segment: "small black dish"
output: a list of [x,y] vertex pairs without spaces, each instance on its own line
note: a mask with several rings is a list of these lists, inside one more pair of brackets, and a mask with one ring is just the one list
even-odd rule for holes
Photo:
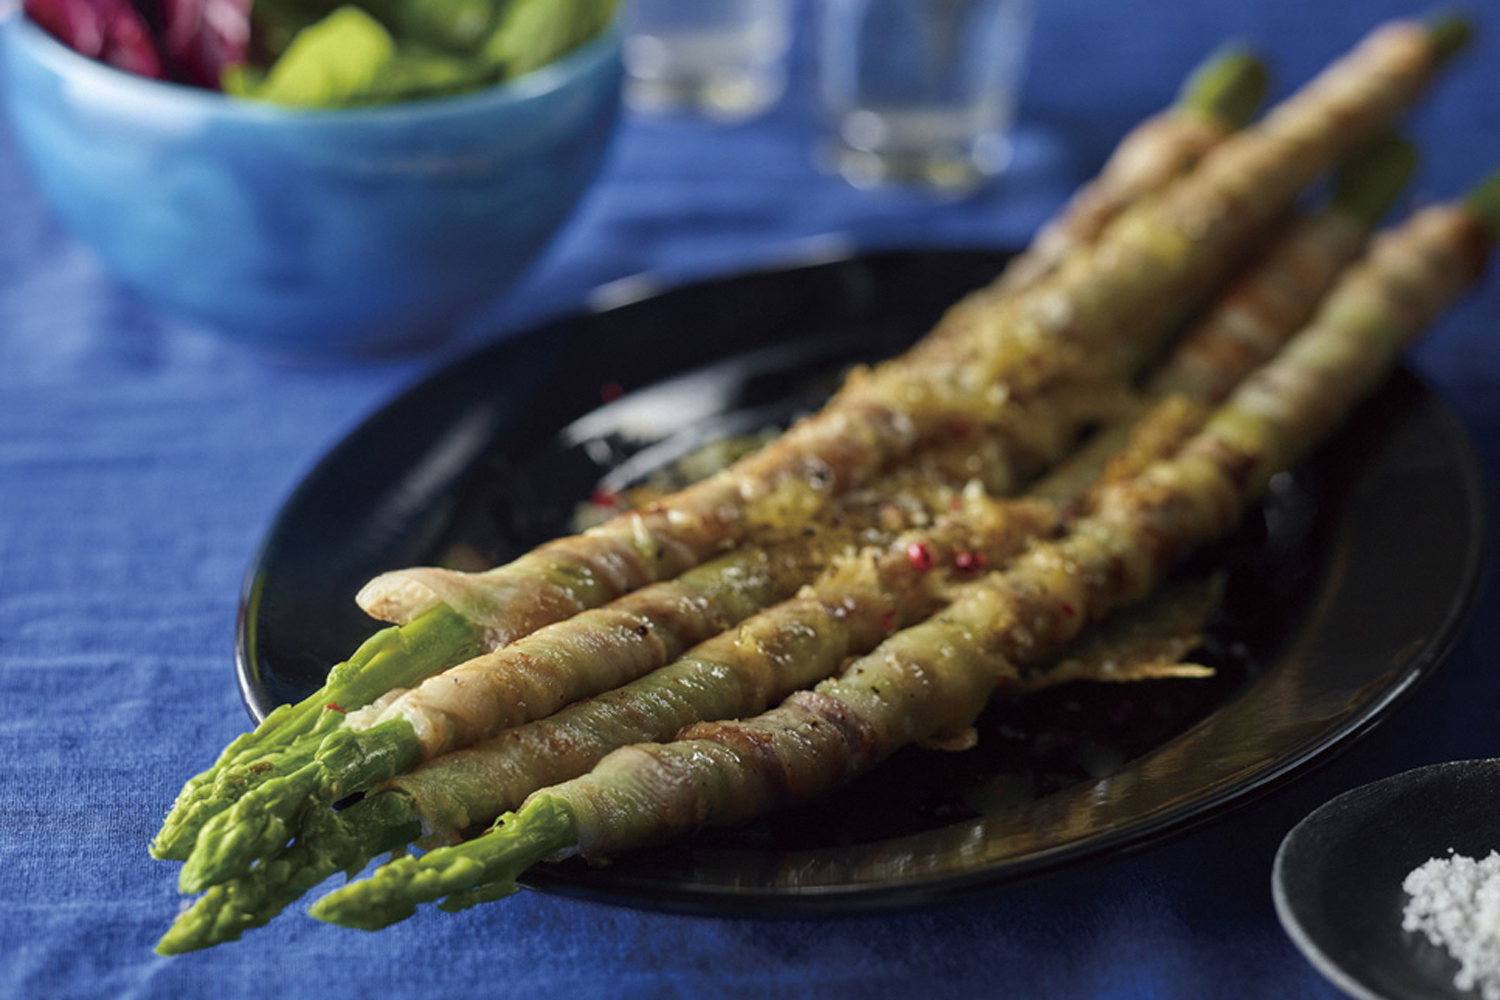
[[1481,859],[1500,847],[1500,813],[1493,805],[1500,790],[1500,759],[1445,763],[1418,768],[1345,792],[1313,812],[1294,828],[1281,844],[1273,870],[1273,894],[1278,915],[1290,938],[1317,969],[1344,992],[1360,1000],[1472,1000],[1480,994],[1453,985],[1459,963],[1419,932],[1402,930],[1402,915],[1407,899],[1402,883],[1409,872],[1432,858],[1456,854]]

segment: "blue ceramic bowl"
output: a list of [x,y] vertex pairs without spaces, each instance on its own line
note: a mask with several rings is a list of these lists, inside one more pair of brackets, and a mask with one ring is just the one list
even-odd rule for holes
[[472,94],[362,109],[315,111],[282,109],[127,74],[74,53],[23,17],[0,23],[4,98],[18,143],[40,187],[62,221],[121,282],[152,302],[278,353],[308,356],[376,354],[434,342],[495,301],[556,232],[597,172],[620,109],[619,35],[611,32],[557,62],[513,81]]

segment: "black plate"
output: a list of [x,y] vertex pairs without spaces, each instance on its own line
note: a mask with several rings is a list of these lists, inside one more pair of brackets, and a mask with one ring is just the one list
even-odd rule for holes
[[1479,860],[1500,846],[1500,813],[1494,806],[1500,791],[1500,760],[1476,760],[1433,765],[1402,773],[1344,793],[1312,813],[1288,834],[1277,855],[1272,888],[1279,917],[1294,942],[1321,972],[1348,994],[1364,1000],[1471,1000],[1479,994],[1453,985],[1459,962],[1419,932],[1402,930],[1401,921],[1407,897],[1401,884],[1410,871],[1432,858],[1446,857],[1449,851]]
[[[1310,463],[1282,478],[1240,534],[1212,555],[1230,568],[1225,605],[1204,656],[1220,668],[1216,680],[1063,688],[1022,703],[997,703],[984,715],[979,749],[956,755],[912,748],[827,802],[593,868],[571,863],[535,869],[529,884],[549,891],[663,909],[751,912],[865,911],[946,899],[1157,840],[1263,792],[1368,729],[1440,661],[1460,628],[1479,579],[1487,508],[1475,458],[1445,405],[1409,374],[1401,371]],[[330,453],[286,503],[252,569],[242,605],[237,663],[240,687],[253,716],[307,693],[374,628],[351,600],[363,581],[389,568],[455,559],[501,560],[563,530],[575,506],[601,481],[616,488],[711,438],[753,431],[817,405],[848,361],[893,354],[927,329],[943,307],[998,272],[1004,253],[954,251],[881,254],[702,283],[564,321],[506,340],[431,377],[387,406]]]

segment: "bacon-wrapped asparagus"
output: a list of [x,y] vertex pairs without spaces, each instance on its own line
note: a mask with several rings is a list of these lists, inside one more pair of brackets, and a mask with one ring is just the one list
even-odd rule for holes
[[[521,642],[452,666],[463,672],[447,677],[444,687],[473,695],[476,681],[489,680],[487,721],[496,729],[550,713],[570,701],[614,687],[669,660],[762,607],[789,594],[853,538],[848,531],[828,529],[808,538],[733,552],[673,580],[637,591],[614,603],[536,632]],[[182,801],[157,838],[154,850],[158,857],[187,859],[204,824],[265,783],[297,773],[301,784],[315,783],[314,754],[327,734],[344,730],[349,715],[329,709],[316,730],[273,755],[262,755],[224,769],[218,783],[204,786],[188,807]],[[408,714],[422,729],[419,740],[433,754],[453,744],[452,725],[444,725],[443,689],[417,702],[430,710]],[[294,809],[263,810],[264,796],[240,808],[234,819],[270,826],[288,820]],[[196,884],[192,868],[187,870],[188,885]],[[371,698],[390,696],[388,690],[371,693]],[[277,785],[279,795],[289,787],[284,780]]]
[[[881,569],[862,556],[816,590],[695,649],[689,656],[632,684],[573,706],[554,716],[506,732],[485,747],[447,755],[390,783],[339,813],[309,812],[293,844],[247,872],[213,886],[176,920],[157,948],[164,955],[213,946],[265,923],[315,885],[338,871],[358,871],[376,856],[411,844],[425,829],[427,838],[445,842],[519,804],[532,790],[584,773],[611,749],[646,738],[668,738],[682,726],[704,718],[721,718],[760,711],[788,693],[830,675],[850,657],[872,649],[889,632],[920,619],[935,601],[938,587],[912,587],[928,606],[917,606],[908,592],[899,605],[871,594],[861,579]],[[1033,688],[1083,679],[1117,683],[1168,677],[1203,677],[1210,671],[1174,659],[1196,643],[1193,637],[1205,611],[1201,595],[1169,601],[1155,614],[1089,635],[1048,673],[1036,676]],[[898,578],[917,572],[927,584],[941,579],[914,564],[899,548],[886,556],[885,573]],[[1019,500],[1006,513],[1022,521],[1027,514],[1054,520],[1050,506]],[[1016,523],[1017,541],[1029,527]]]
[[[314,758],[311,748],[257,764],[241,785],[266,784],[234,804],[223,798],[215,817],[207,804],[198,813],[211,821],[199,834],[185,823],[176,826],[177,844],[162,844],[189,856],[179,881],[189,894],[231,877],[284,845],[309,800],[323,806],[453,749],[469,746],[503,728],[550,714],[571,701],[609,689],[671,661],[684,649],[797,587],[798,572],[820,564],[840,533],[826,530],[779,561],[755,549],[737,552],[670,582],[644,588],[597,612],[586,612],[426,681],[369,716],[385,723],[370,732],[333,731]],[[1222,396],[1262,353],[1268,354],[1310,314],[1337,270],[1353,255],[1364,233],[1385,210],[1409,174],[1412,154],[1407,145],[1390,136],[1367,149],[1344,169],[1333,209],[1294,229],[1185,340],[1156,382],[1206,403]],[[485,822],[514,805],[533,788],[580,773],[615,745],[664,737],[688,722],[758,711],[763,704],[728,704],[716,715],[684,702],[672,727],[622,729],[605,721],[589,722],[605,705],[588,706],[564,741],[570,751],[550,763],[533,753],[526,771],[537,776],[522,792],[491,779],[489,797],[459,762],[482,774],[518,768],[502,751],[465,755],[423,783],[434,801],[445,780],[465,788],[449,800],[470,802],[475,822]],[[968,535],[971,558],[1000,559],[982,527],[949,518],[942,533],[910,542],[943,553]],[[1205,410],[1178,407],[1150,424],[1171,426],[1166,443],[1177,443],[1200,424]],[[1138,466],[1161,451],[1162,443],[1128,447],[1114,462]],[[823,678],[839,661],[809,666],[804,684]],[[559,742],[556,725],[527,730],[554,744]],[[502,741],[515,754],[525,752],[521,733]],[[1090,465],[1097,469],[1107,455],[1096,446],[1089,450]],[[1087,486],[1076,462],[1068,478]],[[1239,348],[1252,332],[1258,351]],[[847,635],[857,623],[849,617],[839,625]],[[864,607],[885,606],[883,597],[866,601]],[[643,696],[632,691],[623,704]],[[910,481],[902,489],[921,493]]]
[[[1171,407],[1154,424],[1173,423],[1169,447],[1155,441],[1127,444],[1120,436],[1107,475],[1121,479],[1121,469],[1138,466],[1172,448],[1201,425],[1208,405],[1221,399],[1245,375],[1307,321],[1338,274],[1356,255],[1368,231],[1383,215],[1410,174],[1414,155],[1409,145],[1393,137],[1383,137],[1344,168],[1332,208],[1295,227],[1271,249],[1180,344],[1152,383],[1161,396],[1171,395],[1200,404],[1188,416]],[[442,768],[420,781],[434,801],[444,784],[454,787],[452,799],[475,804],[460,822],[440,824],[435,809],[423,811],[429,825],[461,830],[475,822],[486,822],[520,802],[515,783],[505,781],[503,774],[537,774],[525,791],[581,773],[598,758],[583,757],[583,748],[597,755],[617,745],[660,737],[696,720],[737,716],[758,710],[753,704],[737,703],[679,709],[670,722],[627,729],[595,716],[609,713],[608,704],[631,705],[638,696],[627,686],[609,700],[583,704],[567,715],[566,736],[558,736],[566,720],[551,718],[525,732],[513,731],[496,741],[494,754],[451,755]],[[519,749],[532,740],[563,746],[568,750],[547,768],[540,752]],[[988,554],[989,565],[1000,565],[995,546],[969,542],[967,566],[978,569],[974,553]],[[953,543],[943,538],[914,540],[931,548],[939,564]],[[1034,501],[1002,508],[1028,511],[1024,519],[1041,536]],[[502,746],[536,761],[524,766],[504,758]],[[1089,456],[1096,474],[1109,456],[1093,447]],[[949,519],[949,527],[971,532],[962,519]],[[664,672],[646,682],[665,686]],[[821,679],[826,673],[808,672],[809,681]],[[462,776],[463,761],[475,774]],[[345,784],[339,793],[357,790]],[[854,647],[849,654],[868,651]]]
[[1099,492],[1093,509],[1056,542],[1037,545],[1007,570],[971,584],[940,616],[896,634],[837,678],[791,696],[777,709],[745,722],[694,724],[670,742],[617,749],[587,775],[536,793],[482,838],[386,864],[373,878],[340,889],[313,906],[315,917],[372,930],[410,915],[418,903],[446,897],[452,909],[513,893],[516,874],[540,860],[566,852],[602,858],[713,824],[733,823],[823,792],[870,768],[900,746],[968,726],[996,687],[1020,679],[1026,666],[1076,635],[1084,622],[1143,596],[1193,548],[1227,533],[1275,472],[1288,468],[1383,380],[1402,348],[1477,277],[1500,224],[1499,176],[1462,204],[1426,209],[1395,233],[1379,238],[1364,262],[1345,277],[1312,324],[1232,396],[1177,454]]
[[[988,350],[988,329],[974,328],[975,312],[957,310],[964,334],[854,379],[825,414],[799,425],[788,441],[749,461],[751,475],[734,492],[741,527],[768,520],[777,524],[820,503],[830,491],[828,475],[809,475],[808,455],[797,448],[798,440],[824,459],[811,463],[815,472],[856,470],[844,480],[859,481],[858,469],[872,468],[946,425],[955,414],[987,413],[995,425],[1023,410],[1013,400],[1119,373],[1109,343],[1115,324],[1088,303],[1113,294],[1121,301],[1117,312],[1151,316],[1159,329],[1170,310],[1153,309],[1140,296],[1152,286],[1170,300],[1208,280],[1234,256],[1233,242],[1276,213],[1275,200],[1285,201],[1341,143],[1335,119],[1352,134],[1398,109],[1446,51],[1448,29],[1427,31],[1409,25],[1390,28],[1365,44],[1307,96],[1292,101],[1261,130],[1257,140],[1216,170],[1200,169],[1192,194],[1162,199],[1155,209],[1127,215],[1090,259],[1068,268],[1002,317],[1008,325]],[[692,502],[686,506],[661,505],[651,512],[679,522]],[[858,413],[876,418],[859,435],[846,434]],[[473,607],[464,616],[493,631],[498,626]],[[1204,204],[1221,208],[1225,197],[1235,202],[1236,211],[1204,214]],[[1008,372],[1022,375],[1010,390],[993,391],[1009,384],[992,376]],[[1295,169],[1274,160],[1276,154],[1294,153]],[[553,605],[545,586],[532,606]],[[1204,242],[1188,253],[1184,237],[1200,236]],[[1061,342],[1042,346],[1041,334],[1056,332]],[[664,544],[655,550],[658,561],[673,548]],[[746,483],[759,483],[765,491],[745,490]],[[701,485],[712,496],[717,479]]]
[[[238,874],[285,845],[298,817],[405,771],[456,746],[469,746],[509,726],[548,716],[577,699],[610,690],[665,666],[699,643],[686,667],[665,680],[655,677],[623,702],[640,728],[639,705],[675,706],[684,718],[666,732],[696,718],[718,718],[760,709],[769,697],[826,677],[848,654],[865,651],[894,626],[912,624],[939,608],[948,574],[970,575],[981,566],[1007,561],[1032,537],[1056,526],[1052,504],[998,502],[976,493],[931,527],[910,532],[890,546],[874,546],[840,559],[804,596],[750,617],[769,602],[765,586],[742,586],[731,601],[710,599],[692,586],[707,567],[684,574],[677,582],[643,589],[607,607],[543,629],[472,664],[472,669],[449,672],[392,701],[373,728],[340,730],[323,742],[314,759],[290,774],[275,776],[204,825],[180,874],[180,889],[191,894]],[[788,596],[806,579],[800,554],[820,547],[808,539],[805,547],[784,547],[784,572],[768,582]],[[542,728],[555,750],[571,746],[573,760],[591,752],[581,732],[553,724]],[[771,561],[764,551],[730,557],[748,566]],[[673,686],[699,688],[670,692],[665,701],[656,695]],[[822,628],[810,650],[808,629]],[[724,632],[749,617],[748,627]]]
[[[596,607],[647,582],[666,578],[732,544],[718,533],[743,499],[732,490],[703,488],[659,512],[620,516],[604,530],[556,542],[484,578],[496,587],[476,589],[469,576],[422,568],[383,577],[364,589],[359,600],[376,616],[402,624],[402,630],[383,630],[332,671],[326,684],[302,703],[279,708],[254,731],[231,742],[213,767],[187,782],[152,845],[153,856],[182,858],[205,819],[242,793],[251,774],[262,774],[265,755],[277,754],[279,775],[287,773],[307,760],[308,747],[283,756],[285,745],[309,733],[325,733],[338,723],[339,712],[363,706],[393,688],[407,687],[447,667],[586,608]],[[1208,143],[1214,120],[1226,131],[1247,118],[1261,97],[1264,72],[1254,58],[1233,52],[1209,63],[1195,75],[1166,123],[1128,140],[1120,156],[1132,165],[1113,168],[1099,200],[1113,207],[1088,212],[1095,224],[1148,186],[1148,177],[1162,180],[1194,155],[1187,150]],[[1094,416],[1082,409],[1066,416],[1067,425],[1044,436],[1057,441]],[[828,475],[822,464],[839,457],[832,446],[803,465],[814,480]],[[1018,473],[995,462],[985,468],[987,484],[1018,482]],[[760,518],[796,517],[796,509],[778,511],[775,501],[760,497]],[[1036,432],[1041,422],[1034,413],[1012,423]],[[1082,238],[1083,228],[1073,225],[1074,237]],[[752,485],[746,493],[766,492]]]

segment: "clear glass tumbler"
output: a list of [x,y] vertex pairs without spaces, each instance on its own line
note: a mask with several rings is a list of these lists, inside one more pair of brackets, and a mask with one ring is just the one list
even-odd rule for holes
[[1012,124],[1033,13],[1032,0],[817,0],[816,74],[817,103],[828,120],[830,136],[822,152],[832,167],[857,186],[870,186],[890,182],[914,183],[956,192],[970,191],[1005,168],[1009,158],[1008,130]]
[[625,42],[624,57],[628,75],[626,97],[631,106],[643,110],[696,110],[716,119],[737,120],[751,117],[771,107],[782,95],[786,85],[786,56],[792,36],[793,0],[629,0],[624,9]]

